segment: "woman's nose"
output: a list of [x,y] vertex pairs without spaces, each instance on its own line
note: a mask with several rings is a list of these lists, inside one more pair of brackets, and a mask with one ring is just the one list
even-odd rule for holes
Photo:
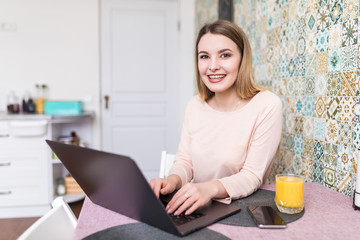
[[217,60],[215,59],[213,59],[210,64],[209,66],[209,70],[211,71],[215,71],[219,69],[219,65]]

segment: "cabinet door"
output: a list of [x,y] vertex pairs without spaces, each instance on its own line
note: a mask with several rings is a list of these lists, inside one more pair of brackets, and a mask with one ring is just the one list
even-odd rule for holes
[[3,121],[0,133],[2,133],[0,140],[0,207],[13,206],[25,206],[47,204],[50,202],[49,195],[50,186],[49,185],[49,173],[50,165],[48,160],[49,152],[45,140],[47,135],[37,136],[15,137],[12,132],[7,130]]
[[7,179],[15,177],[15,178],[34,177],[48,176],[48,170],[49,164],[47,160],[47,149],[43,147],[24,148],[20,150],[16,147],[10,146],[7,148],[0,147],[0,180],[7,182]]
[[46,204],[49,204],[48,191],[47,183],[48,179],[44,178],[34,177],[28,177],[24,178],[18,177],[20,178],[8,178],[7,181],[0,180],[0,207],[25,206]]

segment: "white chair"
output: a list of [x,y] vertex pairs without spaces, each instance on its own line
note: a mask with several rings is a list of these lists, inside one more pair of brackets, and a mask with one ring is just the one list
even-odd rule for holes
[[160,178],[166,178],[168,175],[170,169],[173,163],[175,156],[174,154],[170,154],[165,151],[162,151],[161,156],[160,170],[159,175]]
[[77,220],[75,216],[69,206],[64,200],[63,197],[58,197],[51,203],[53,208],[34,223],[17,239],[20,240],[30,240],[34,239],[38,240],[45,239],[60,240],[73,239],[73,235],[77,224]]

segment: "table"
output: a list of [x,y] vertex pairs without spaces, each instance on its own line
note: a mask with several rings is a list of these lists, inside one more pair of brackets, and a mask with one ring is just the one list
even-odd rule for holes
[[[218,232],[232,239],[310,239],[337,239],[356,240],[360,239],[360,211],[355,211],[352,206],[352,199],[317,183],[305,183],[304,187],[305,213],[303,217],[296,221],[288,224],[287,229],[261,229],[254,227],[246,227],[227,225],[216,223],[207,228]],[[137,221],[92,203],[90,199],[86,197],[78,220],[78,224],[75,231],[75,239],[81,239],[98,231],[111,227],[123,224],[134,223]],[[275,191],[275,184],[262,186],[263,189],[271,190]]]

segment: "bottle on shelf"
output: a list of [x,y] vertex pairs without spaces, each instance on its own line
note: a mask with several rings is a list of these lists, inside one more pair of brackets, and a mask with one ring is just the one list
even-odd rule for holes
[[64,182],[64,178],[60,177],[61,178],[57,178],[56,181],[56,195],[61,196],[66,194],[66,190]]
[[47,91],[47,85],[43,84],[36,84],[36,92],[35,105],[36,113],[41,114],[45,113],[44,112],[44,103],[46,99]]
[[78,146],[80,145],[80,139],[75,131],[71,131],[70,135],[68,136],[60,136],[58,139],[58,141],[63,143],[70,144]]
[[8,96],[7,99],[7,109],[8,113],[12,114],[16,114],[20,112],[20,104],[18,96],[14,93],[16,92],[11,91]]
[[25,113],[35,113],[35,104],[29,93],[30,92],[25,92],[24,97],[23,95],[22,106],[22,111]]

